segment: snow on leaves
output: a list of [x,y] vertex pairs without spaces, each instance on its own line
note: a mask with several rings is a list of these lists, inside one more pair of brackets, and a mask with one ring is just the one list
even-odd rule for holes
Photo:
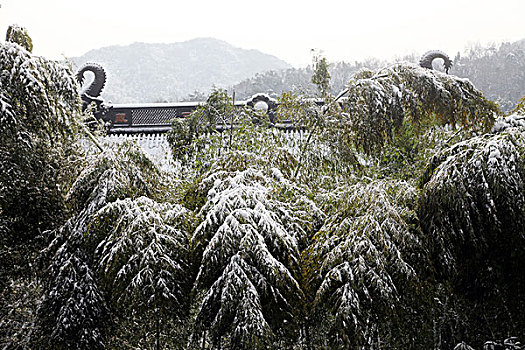
[[449,284],[454,298],[468,301],[468,309],[458,312],[466,324],[473,324],[480,319],[497,319],[498,329],[507,329],[509,333],[519,332],[523,327],[520,317],[524,298],[522,267],[525,263],[522,252],[525,245],[525,189],[524,185],[525,173],[525,135],[522,127],[507,129],[499,134],[478,136],[458,143],[438,153],[430,163],[427,173],[422,182],[423,186],[418,213],[423,232],[424,245],[435,270],[436,279],[443,284]]
[[[268,348],[288,341],[291,347],[310,342],[307,334],[319,325],[313,321],[321,314],[323,330],[329,330],[323,344],[347,347],[365,343],[371,346],[388,336],[411,311],[396,312],[407,305],[408,296],[422,277],[419,272],[427,258],[421,240],[429,240],[445,266],[452,266],[460,256],[456,247],[466,241],[486,247],[500,238],[522,247],[524,195],[523,130],[518,116],[503,120],[497,135],[477,136],[436,153],[419,190],[403,180],[395,168],[390,172],[374,172],[374,150],[399,136],[398,130],[409,123],[418,138],[417,128],[448,124],[447,130],[463,125],[477,132],[491,126],[496,109],[468,81],[408,65],[398,65],[376,72],[361,72],[351,81],[344,111],[314,118],[305,144],[302,136],[285,138],[274,129],[258,129],[250,121],[233,130],[191,137],[183,143],[198,152],[185,154],[171,184],[144,155],[128,143],[83,158],[83,169],[75,180],[70,179],[64,212],[70,219],[53,232],[55,238],[43,254],[48,263],[44,273],[44,291],[37,324],[45,341],[63,348],[102,348],[108,341],[117,347],[147,347],[152,339],[169,341],[171,325],[185,324],[178,334],[194,333],[188,344],[236,349]],[[16,44],[6,43],[0,47],[0,60],[4,66],[0,78],[0,130],[18,141],[31,140],[31,132],[53,142],[74,129],[78,98],[74,81],[65,67],[32,56]],[[444,148],[452,138],[447,131],[434,133]],[[117,336],[108,336],[105,321],[115,321]],[[322,133],[333,127],[336,138],[321,139]],[[336,154],[342,146],[348,149],[348,158]],[[323,131],[310,138],[319,123]],[[340,148],[330,146],[330,141],[342,142]],[[181,191],[169,193],[170,185]],[[179,200],[188,207],[172,203]],[[42,110],[52,111],[52,118]]]
[[[63,207],[62,186],[70,165],[68,157],[74,154],[74,143],[77,138],[76,129],[79,123],[79,99],[74,78],[70,70],[66,65],[35,56],[18,44],[8,41],[12,40],[25,44],[31,43],[28,34],[13,25],[7,35],[8,42],[0,43],[0,137],[0,211],[4,228],[1,239],[8,244],[2,246],[2,266],[5,270],[21,261],[28,273],[23,279],[31,280],[40,287],[38,277],[31,273],[33,260],[48,237],[43,231],[56,227],[63,223]],[[94,337],[93,349],[101,343],[98,331],[86,323],[84,329],[75,324],[81,314],[97,317],[98,311],[87,304],[99,302],[95,290],[90,287],[91,276],[80,257],[67,262],[60,271],[56,265],[53,271],[60,282],[63,294],[56,298],[49,294],[45,295],[44,303],[49,302],[49,309],[45,316],[55,317],[57,327],[46,334],[56,340],[59,346],[69,348],[63,334],[69,331],[74,335],[80,347],[86,348],[86,337]],[[77,300],[79,289],[94,295],[91,299]],[[71,309],[65,313],[62,304],[78,305],[78,309]],[[39,288],[32,295],[35,301],[41,293]],[[32,320],[27,332],[31,334],[34,324]],[[33,316],[38,304],[36,300],[31,312]],[[4,259],[5,249],[9,247],[8,254]]]
[[18,234],[29,238],[49,228],[60,212],[61,193],[57,183],[67,170],[66,162],[77,136],[74,132],[79,123],[79,100],[74,79],[69,68],[61,63],[32,55],[18,44],[8,42],[0,44],[0,135],[0,207]]
[[210,331],[213,342],[219,342],[223,332],[230,332],[232,347],[240,349],[250,349],[265,348],[272,331],[263,313],[263,307],[260,294],[252,281],[256,278],[265,278],[249,265],[237,254],[232,257],[220,276],[209,289],[201,305],[197,319],[197,330],[204,331]]
[[75,348],[80,349],[99,349],[104,348],[103,335],[104,318],[107,312],[103,295],[96,282],[93,272],[87,262],[87,257],[81,249],[72,244],[66,243],[57,250],[47,271],[52,278],[48,278],[45,286],[46,292],[39,310],[39,322],[41,330],[49,343],[48,346],[63,349]]
[[464,126],[484,130],[488,130],[493,124],[497,108],[495,104],[485,99],[480,91],[475,88],[468,80],[407,64],[398,64],[376,72],[361,71],[350,82],[348,86],[348,98],[345,103],[345,111],[339,125],[347,128],[354,144],[369,152],[381,147],[384,143],[390,141],[402,125],[404,120],[410,120],[413,125],[417,127],[433,121],[443,125]]
[[431,162],[423,181],[424,187],[420,202],[420,219],[432,240],[436,250],[440,253],[442,264],[448,268],[452,268],[460,257],[459,252],[452,250],[467,243],[479,249],[483,249],[498,241],[512,238],[502,234],[515,231],[515,235],[523,235],[523,213],[525,202],[524,182],[525,172],[523,157],[525,146],[523,128],[512,128],[500,134],[479,136],[456,144],[436,155]]
[[88,240],[96,243],[94,254],[96,268],[102,276],[108,293],[116,304],[132,306],[141,310],[165,308],[165,313],[172,309],[180,309],[186,297],[188,283],[187,279],[188,233],[183,230],[184,225],[183,221],[188,211],[180,206],[167,203],[158,203],[146,197],[140,197],[135,200],[128,198],[109,203],[95,214],[89,229]]
[[375,324],[385,315],[384,310],[395,309],[399,294],[399,287],[405,285],[408,280],[415,277],[414,269],[407,260],[407,252],[414,249],[419,243],[411,225],[415,218],[415,212],[409,207],[416,195],[416,189],[404,182],[378,180],[368,183],[360,183],[337,190],[335,194],[336,200],[335,211],[314,238],[314,243],[306,251],[314,274],[310,277],[318,287],[315,303],[319,311],[328,308],[334,317],[333,328],[343,330],[344,339],[363,336],[368,330],[369,321]]
[[[159,172],[147,157],[129,145],[122,145],[116,149],[92,156],[69,191],[67,198],[72,214],[68,221],[54,232],[55,237],[44,252],[44,257],[49,260],[49,266],[45,271],[45,296],[39,311],[39,324],[44,330],[48,340],[55,342],[64,348],[72,348],[75,343],[86,349],[103,347],[102,340],[103,329],[101,319],[107,317],[108,307],[105,303],[106,297],[97,274],[99,266],[93,264],[95,256],[94,250],[86,241],[86,233],[92,221],[102,222],[102,215],[114,214],[132,199],[118,201],[119,198],[156,193],[155,185],[159,185]],[[172,212],[176,207],[156,206],[151,199],[137,200],[135,212],[145,212],[133,223],[147,222],[149,219],[154,226],[157,214],[154,209],[166,211],[164,218],[174,220],[178,216]],[[149,273],[147,264],[139,265],[145,275]],[[117,259],[123,259],[126,253],[115,249],[120,254]],[[139,234],[135,238],[145,240],[148,236]],[[141,284],[135,281],[136,288],[143,287],[146,283]],[[155,248],[163,248],[155,245],[149,253],[154,253]],[[163,280],[155,280],[162,287]],[[173,233],[160,231],[162,235]],[[164,261],[163,257],[159,256],[159,261]],[[130,269],[130,273],[138,272]],[[151,209],[151,213],[146,210]]]
[[162,185],[162,178],[159,169],[145,155],[138,147],[131,143],[123,143],[107,150],[102,154],[91,155],[87,157],[87,162],[69,191],[66,198],[70,206],[76,211],[86,211],[86,216],[90,217],[105,204],[123,198],[145,195],[155,198],[159,193],[159,189]]
[[497,119],[492,129],[492,132],[495,133],[501,132],[509,128],[516,127],[525,127],[525,111],[524,111],[520,114],[512,114],[506,117],[501,118]]
[[[219,172],[213,173],[203,181],[204,186],[208,185],[208,200],[199,213],[204,219],[197,228],[192,240],[196,246],[203,244],[202,258],[196,284],[197,288],[205,291],[196,320],[197,335],[204,330],[208,330],[214,342],[220,341],[221,337],[230,334],[231,342],[239,348],[262,348],[271,338],[275,330],[282,326],[281,322],[294,322],[292,303],[301,298],[303,293],[296,278],[299,256],[298,241],[306,235],[299,226],[291,224],[293,220],[283,223],[277,209],[287,205],[272,198],[273,181],[261,172],[250,168],[236,173]],[[291,216],[289,210],[282,208]]]
[[65,136],[64,132],[78,124],[78,114],[79,100],[76,81],[70,70],[66,65],[40,57],[34,56],[17,44],[8,42],[0,44],[0,86],[2,91],[0,95],[1,105],[0,126],[2,134],[9,133],[14,133],[27,139],[26,133],[39,133],[39,137],[45,137],[52,139]]

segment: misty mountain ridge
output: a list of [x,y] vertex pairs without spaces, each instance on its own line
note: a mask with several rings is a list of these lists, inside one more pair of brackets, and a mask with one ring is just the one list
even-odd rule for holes
[[88,62],[98,63],[103,66],[107,74],[107,83],[102,95],[105,100],[115,103],[170,101],[177,101],[197,90],[203,92],[209,92],[213,86],[227,88],[258,73],[274,70],[290,69],[291,65],[276,57],[256,50],[249,50],[235,47],[224,41],[212,38],[198,38],[188,41],[168,44],[140,43],[135,43],[125,46],[110,46],[90,51],[80,57],[72,58],[73,65],[77,68]]
[[[112,46],[90,51],[81,57],[71,60],[78,66],[86,62],[99,63],[105,68],[108,78],[102,97],[107,101],[115,103],[171,102],[189,100],[203,100],[214,86],[236,90],[237,99],[246,99],[256,93],[267,93],[275,97],[285,91],[295,91],[301,94],[316,95],[318,91],[311,81],[313,72],[311,66],[303,68],[293,68],[287,63],[274,56],[268,55],[256,50],[248,50],[237,48],[221,40],[210,38],[199,38],[180,43],[166,44],[154,44],[136,43],[126,46]],[[490,99],[496,101],[506,112],[514,108],[518,99],[525,95],[525,39],[511,43],[492,44],[485,46],[478,44],[466,49],[463,55],[449,56],[455,60],[450,73],[468,79]],[[329,67],[332,92],[336,94],[343,89],[354,74],[361,69],[378,69],[392,63],[384,60],[369,59],[362,62],[331,62]],[[416,55],[409,55],[401,60],[417,63],[420,57]]]

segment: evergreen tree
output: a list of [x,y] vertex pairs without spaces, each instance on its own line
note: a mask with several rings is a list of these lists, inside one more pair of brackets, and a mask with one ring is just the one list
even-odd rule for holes
[[330,92],[330,81],[331,77],[328,68],[328,64],[326,58],[321,56],[321,54],[314,52],[313,61],[313,68],[312,83],[316,85],[322,97],[327,97]]

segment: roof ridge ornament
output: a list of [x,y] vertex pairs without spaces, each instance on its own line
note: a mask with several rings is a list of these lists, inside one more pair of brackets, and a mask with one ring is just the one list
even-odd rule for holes
[[432,63],[435,59],[439,58],[443,59],[444,63],[445,72],[448,74],[450,69],[453,65],[453,61],[451,60],[450,59],[448,55],[442,51],[438,50],[432,50],[427,52],[420,58],[419,65],[424,68],[431,69],[432,71],[433,67]]

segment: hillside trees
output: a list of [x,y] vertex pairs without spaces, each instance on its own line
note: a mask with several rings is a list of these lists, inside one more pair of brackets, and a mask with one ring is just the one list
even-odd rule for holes
[[[259,73],[253,77],[240,82],[232,87],[237,94],[238,98],[245,99],[257,93],[266,93],[274,97],[276,97],[286,92],[303,93],[310,97],[315,96],[317,90],[312,81],[314,70],[311,65],[305,68],[291,68],[284,70]],[[388,65],[388,62],[371,59],[361,62],[336,62],[328,64],[328,72],[331,78],[331,93],[336,94],[345,88],[348,82],[355,73],[364,68],[373,70]]]
[[514,108],[518,99],[525,94],[525,42],[522,40],[514,43],[503,43],[498,45],[494,44],[486,47],[474,46],[468,49],[465,55],[461,56],[455,63],[451,73],[459,76],[468,78],[479,89],[483,91],[487,97],[498,103],[503,110],[508,112]]

